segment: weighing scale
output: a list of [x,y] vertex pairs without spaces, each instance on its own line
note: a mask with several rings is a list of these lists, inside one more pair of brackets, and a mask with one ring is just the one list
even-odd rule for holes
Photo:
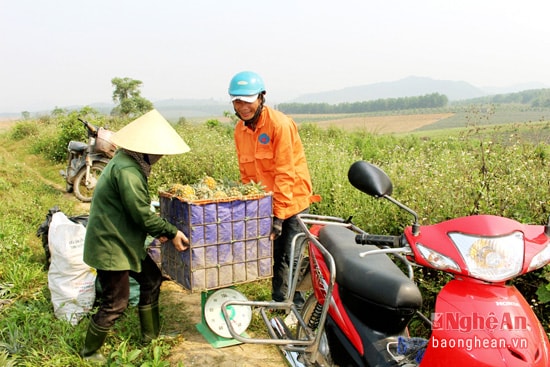
[[[203,291],[201,294],[201,323],[197,324],[196,327],[206,340],[215,348],[220,348],[239,344],[243,343],[231,337],[226,321],[222,312],[222,305],[228,301],[247,301],[247,298],[240,292],[232,288],[225,288],[211,291]],[[252,310],[250,306],[238,305],[228,305],[227,309],[232,327],[237,334],[246,336],[245,331],[248,327],[252,318]]]

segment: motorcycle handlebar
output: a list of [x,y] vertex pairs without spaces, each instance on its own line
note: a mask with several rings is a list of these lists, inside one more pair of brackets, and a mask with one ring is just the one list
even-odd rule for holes
[[402,244],[400,242],[400,236],[384,235],[360,234],[357,234],[355,238],[355,243],[362,245],[374,245],[378,247],[391,247],[393,248],[402,247]]
[[99,128],[96,126],[92,124],[81,118],[78,118],[78,120],[82,122],[87,129],[95,136],[97,133]]

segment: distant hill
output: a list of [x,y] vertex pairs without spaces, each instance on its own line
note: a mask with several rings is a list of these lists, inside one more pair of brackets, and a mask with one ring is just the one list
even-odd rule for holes
[[349,102],[349,103],[367,101],[382,99],[421,96],[434,93],[438,93],[447,96],[450,102],[474,99],[493,95],[515,93],[527,90],[543,89],[549,87],[541,83],[533,82],[513,85],[505,87],[477,87],[463,81],[437,80],[426,77],[411,76],[397,81],[376,83],[366,85],[350,87],[342,89],[322,92],[305,94],[290,101],[285,101],[281,103],[322,103],[335,104]]
[[297,103],[325,103],[334,104],[346,102],[359,102],[379,99],[417,96],[435,93],[439,93],[447,96],[450,101],[475,98],[487,95],[485,91],[466,82],[462,81],[437,80],[425,77],[420,77],[413,76],[391,82],[383,82],[366,85],[350,87],[338,90],[307,94],[301,96],[291,101]]

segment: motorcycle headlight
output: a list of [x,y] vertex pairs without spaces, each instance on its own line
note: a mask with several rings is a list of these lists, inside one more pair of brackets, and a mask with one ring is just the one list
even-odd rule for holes
[[415,245],[427,262],[428,262],[435,268],[441,270],[452,270],[460,272],[460,268],[457,263],[448,257],[443,255],[438,252],[431,249],[419,243]]
[[460,233],[450,233],[449,235],[455,245],[466,263],[470,276],[479,279],[491,282],[498,282],[507,280],[519,274],[522,268],[524,256],[524,240],[522,232],[513,232],[512,234],[498,237],[485,237],[473,236]]
[[537,269],[549,263],[550,261],[550,245],[547,245],[543,250],[533,257],[528,268],[528,271],[532,271]]

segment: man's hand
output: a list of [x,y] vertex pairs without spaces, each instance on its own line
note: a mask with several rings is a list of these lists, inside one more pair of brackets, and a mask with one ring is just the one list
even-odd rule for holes
[[178,230],[176,235],[172,240],[172,242],[177,251],[181,252],[187,250],[189,247],[189,241],[185,234],[179,230]]
[[275,217],[273,219],[272,230],[270,236],[270,240],[272,240],[272,241],[276,239],[281,235],[282,231],[283,219],[282,219]]

